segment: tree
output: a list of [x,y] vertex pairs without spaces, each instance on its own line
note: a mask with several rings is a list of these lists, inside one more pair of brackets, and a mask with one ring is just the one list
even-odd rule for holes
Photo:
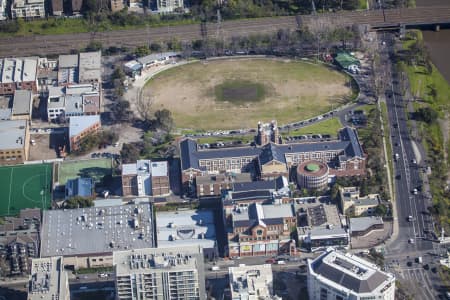
[[120,153],[122,158],[123,163],[132,163],[139,159],[139,150],[134,144],[130,144],[124,143],[122,147],[122,149]]
[[162,47],[159,43],[155,42],[152,42],[150,45],[150,50],[153,52],[157,52],[161,51]]
[[174,125],[172,116],[170,111],[166,109],[161,109],[163,110],[157,110],[155,113],[156,121],[158,125],[160,128],[169,132],[172,130],[173,126]]
[[151,111],[154,100],[154,98],[150,95],[144,99],[143,100],[141,95],[137,103],[137,110],[140,116],[148,126],[152,118],[152,113]]
[[136,48],[134,52],[137,55],[135,56],[142,57],[150,54],[150,50],[148,46],[146,45],[142,46],[140,46]]
[[89,207],[93,206],[93,200],[90,198],[79,196],[75,196],[70,198],[65,202],[65,207],[71,209],[78,208]]
[[434,122],[437,120],[438,116],[438,114],[433,108],[429,107],[421,107],[423,108],[419,108],[415,113],[415,118],[418,120],[425,122],[429,124]]
[[123,70],[120,66],[116,66],[113,73],[112,72],[111,78],[113,81],[117,79],[121,82],[123,83],[124,79],[125,81],[126,76]]
[[87,45],[85,50],[88,51],[97,51],[102,50],[103,47],[101,42],[97,41],[93,41],[95,40],[92,41]]
[[387,212],[387,209],[385,205],[384,204],[380,204],[377,206],[376,207],[374,211],[375,215],[380,216],[385,216]]
[[339,190],[341,186],[337,183],[336,183],[331,187],[330,196],[333,201],[337,201],[339,196]]
[[128,101],[121,99],[123,100],[120,100],[112,106],[111,111],[112,111],[115,118],[120,121],[127,121],[129,120],[130,110],[129,112],[130,104]]

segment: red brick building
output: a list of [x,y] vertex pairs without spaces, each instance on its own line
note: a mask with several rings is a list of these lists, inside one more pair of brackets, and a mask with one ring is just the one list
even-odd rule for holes
[[296,215],[292,204],[263,205],[254,203],[245,208],[237,207],[232,214],[227,217],[226,222],[227,222],[228,253],[230,257],[241,256],[262,256],[283,254],[296,254],[295,241],[291,239],[291,233],[292,229],[296,228]]
[[70,147],[70,151],[74,151],[78,150],[81,142],[85,137],[91,134],[98,132],[101,126],[100,117],[99,115],[95,115],[91,116],[74,116],[70,117],[69,122],[69,131]]

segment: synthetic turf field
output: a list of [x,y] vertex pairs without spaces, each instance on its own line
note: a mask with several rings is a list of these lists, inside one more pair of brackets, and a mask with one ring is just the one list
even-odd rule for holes
[[68,179],[74,179],[78,177],[93,177],[95,182],[99,182],[105,175],[112,175],[112,163],[111,159],[88,159],[90,160],[67,161],[60,163],[58,171],[59,177],[57,180],[60,185],[65,185]]
[[27,208],[37,208],[46,209],[51,206],[52,174],[52,164],[34,164],[32,165],[25,165],[4,167],[0,167],[0,190],[3,197],[0,197],[0,216],[15,215],[19,213],[20,209]]

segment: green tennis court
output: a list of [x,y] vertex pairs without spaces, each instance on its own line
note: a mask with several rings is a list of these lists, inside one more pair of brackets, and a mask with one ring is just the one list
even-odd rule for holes
[[74,179],[78,177],[89,177],[93,178],[95,182],[100,182],[104,176],[112,174],[112,159],[93,159],[85,160],[69,161],[65,161],[59,164],[58,172],[58,176],[57,180],[60,185],[65,185],[68,179]]
[[35,208],[48,209],[51,205],[52,175],[52,164],[34,164],[32,165],[22,165],[16,166],[0,167],[0,190],[3,196],[0,202],[0,216],[14,215],[18,214],[21,209],[26,208]]

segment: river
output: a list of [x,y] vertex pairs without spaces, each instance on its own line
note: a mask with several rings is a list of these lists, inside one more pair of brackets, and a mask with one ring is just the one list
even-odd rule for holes
[[[433,62],[445,78],[450,84],[450,61],[449,57],[450,51],[450,29],[446,29],[438,32],[430,31],[423,31],[423,35],[425,43],[430,52],[431,57]],[[416,0],[416,7],[448,5],[449,0]]]

